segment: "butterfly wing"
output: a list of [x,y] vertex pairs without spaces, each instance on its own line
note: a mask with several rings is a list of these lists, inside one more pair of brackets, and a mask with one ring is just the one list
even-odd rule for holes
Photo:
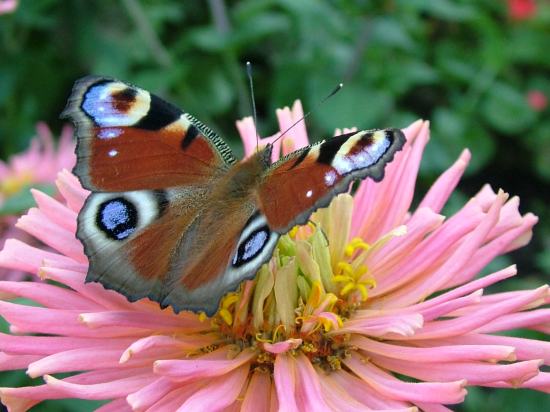
[[149,189],[153,190],[185,185],[205,185],[215,175],[226,170],[235,160],[229,147],[209,129],[193,117],[145,90],[114,79],[90,76],[76,82],[62,116],[70,119],[75,124],[78,141],[77,152],[77,162],[74,171],[85,188],[94,191],[118,192]]
[[[113,79],[98,77],[86,77],[76,82],[63,115],[72,120],[76,127],[77,140],[77,164],[74,171],[84,187],[93,191],[79,214],[77,236],[82,242],[89,260],[87,280],[100,282],[107,288],[119,291],[131,300],[147,297],[162,303],[169,294],[177,279],[185,273],[182,263],[191,261],[193,249],[190,245],[200,245],[204,238],[209,229],[201,225],[207,205],[208,194],[235,161],[228,146],[210,130],[190,115],[142,89]],[[242,223],[231,239],[236,242],[247,218]],[[219,231],[224,222],[213,219]],[[175,310],[190,308],[182,303]],[[202,244],[207,251],[215,248]]]
[[305,223],[314,210],[326,206],[335,195],[347,191],[352,180],[369,177],[377,181],[383,178],[385,165],[393,159],[395,152],[401,149],[405,141],[405,135],[398,129],[385,129],[381,130],[362,131],[336,136],[313,146],[304,148],[292,153],[274,164],[266,172],[259,188],[260,209],[266,217],[271,230],[281,234],[287,232],[295,225]]

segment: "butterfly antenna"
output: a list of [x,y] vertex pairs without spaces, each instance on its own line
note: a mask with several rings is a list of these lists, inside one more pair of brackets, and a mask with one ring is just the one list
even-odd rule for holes
[[248,77],[251,99],[253,115],[254,127],[256,138],[256,150],[258,150],[259,144],[259,136],[257,126],[257,114],[255,100],[253,84],[252,73],[252,66],[249,60],[246,63],[247,78]]
[[343,87],[343,83],[339,83],[330,93],[319,102],[309,111],[284,131],[283,131],[279,137],[272,142],[272,144],[279,140],[298,124],[303,121],[315,110],[324,103],[330,98],[340,91]]

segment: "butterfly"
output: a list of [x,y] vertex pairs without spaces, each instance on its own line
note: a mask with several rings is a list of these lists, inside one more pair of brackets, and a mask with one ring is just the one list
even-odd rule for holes
[[116,290],[132,302],[147,297],[164,308],[171,306],[176,313],[186,310],[214,315],[224,294],[235,289],[244,280],[253,278],[261,265],[270,259],[279,237],[296,225],[304,224],[316,209],[327,206],[335,195],[347,191],[352,181],[369,177],[377,181],[383,178],[385,166],[403,146],[406,138],[399,129],[361,131],[343,134],[295,151],[275,162],[271,162],[271,144],[238,163],[228,145],[210,129],[195,118],[147,91],[112,78],[89,76],[76,81],[62,116],[75,123],[77,140],[77,162],[73,171],[83,186],[91,192],[78,216],[77,235],[90,262],[86,282],[100,282],[105,288]]

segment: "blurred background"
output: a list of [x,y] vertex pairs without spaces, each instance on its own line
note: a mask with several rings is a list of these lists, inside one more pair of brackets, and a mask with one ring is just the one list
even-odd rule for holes
[[[472,151],[472,161],[446,212],[452,212],[486,183],[520,197],[522,213],[532,211],[540,217],[531,245],[492,263],[488,271],[516,261],[520,275],[504,284],[511,288],[532,288],[550,280],[550,155],[550,3],[546,0],[301,0],[185,1],[179,0],[90,2],[83,0],[0,0],[0,61],[0,159],[5,160],[27,148],[39,121],[48,123],[55,136],[60,136],[63,123],[58,119],[75,79],[90,74],[113,76],[135,84],[165,98],[202,120],[225,138],[237,154],[242,153],[234,121],[252,113],[244,66],[249,59],[253,66],[260,135],[267,136],[277,131],[275,109],[301,99],[307,112],[342,80],[345,88],[306,119],[310,136],[314,141],[331,135],[336,127],[403,127],[419,117],[432,121],[432,138],[423,160],[418,193],[423,193],[440,173],[454,161],[465,146]],[[539,411],[549,395],[522,390],[490,390],[470,388],[466,403],[454,410],[471,411]],[[74,401],[57,401],[36,406],[35,411],[88,411],[96,404]],[[36,385],[21,373],[0,374],[0,386]],[[7,207],[0,204],[0,215],[23,211],[29,198],[24,193]],[[10,187],[0,184],[0,198],[9,199]]]

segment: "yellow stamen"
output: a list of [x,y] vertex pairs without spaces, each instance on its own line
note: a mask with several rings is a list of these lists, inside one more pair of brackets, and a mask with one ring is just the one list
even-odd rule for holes
[[319,304],[321,301],[321,297],[322,289],[321,284],[317,281],[315,281],[312,286],[312,288],[308,299],[307,306],[311,309],[316,308]]
[[355,289],[355,284],[351,282],[347,284],[341,289],[340,294],[343,296],[345,296],[353,290]]
[[233,317],[231,313],[226,309],[225,308],[221,308],[218,312],[218,314],[224,321],[227,325],[231,326],[233,322]]
[[367,300],[368,296],[368,291],[366,287],[363,283],[358,283],[356,287],[359,292],[361,293],[362,299],[363,301]]
[[279,324],[275,329],[273,332],[272,341],[272,342],[276,342],[278,337],[279,331],[286,331],[285,325],[281,324]]
[[240,299],[240,294],[236,293],[230,293],[225,296],[222,301],[222,308],[227,309],[233,304],[239,301]]
[[369,271],[367,266],[363,265],[362,265],[358,267],[354,273],[354,276],[356,280],[360,280],[362,276],[368,273]]
[[266,343],[271,343],[274,342],[270,339],[262,337],[262,334],[263,333],[259,332],[255,335],[255,339],[259,342]]
[[347,257],[351,257],[355,252],[357,249],[368,250],[371,246],[360,238],[356,237],[357,238],[354,238],[346,245],[345,250],[345,254]]
[[353,274],[353,270],[352,266],[349,263],[341,261],[337,263],[337,273],[346,275],[350,276]]
[[353,277],[349,276],[342,275],[338,275],[333,277],[333,281],[336,282],[340,283],[343,282],[350,282],[354,280]]
[[333,370],[340,370],[341,368],[341,363],[340,359],[336,356],[332,355],[328,356],[327,355],[327,360],[332,371]]
[[300,348],[303,352],[310,353],[314,353],[318,351],[318,349],[313,343],[307,342],[308,343],[303,343]]

